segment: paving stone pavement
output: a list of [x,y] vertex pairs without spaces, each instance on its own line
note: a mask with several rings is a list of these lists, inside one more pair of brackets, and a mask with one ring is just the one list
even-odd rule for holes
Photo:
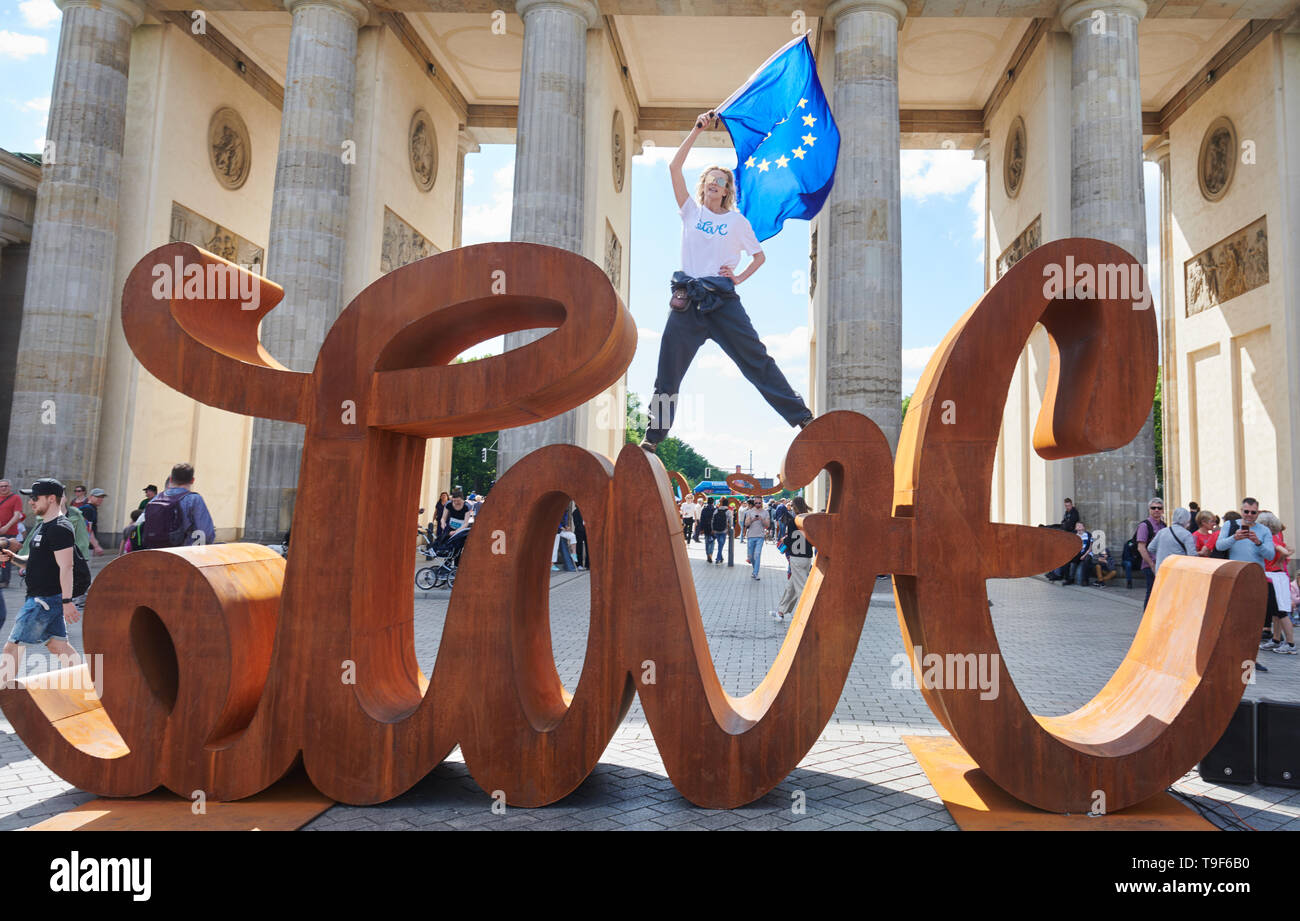
[[[493,810],[493,799],[472,780],[458,751],[409,792],[378,807],[334,806],[305,827],[310,830],[455,829],[726,830],[773,829],[957,830],[955,825],[900,735],[942,733],[941,727],[908,679],[890,583],[878,580],[852,668],[832,720],[798,768],[767,796],[745,807],[727,811],[698,809],[680,796],[669,781],[637,700],[592,775],[567,799],[546,808]],[[1036,578],[988,582],[994,622],[1008,670],[1029,707],[1041,715],[1062,715],[1079,707],[1101,689],[1123,657],[1140,620],[1142,592],[1115,582],[1103,589],[1061,586]],[[778,650],[788,626],[769,617],[785,582],[784,561],[769,542],[764,548],[761,581],[751,580],[739,542],[733,568],[705,563],[702,544],[691,544],[690,554],[704,625],[722,685],[729,694],[740,696],[756,688]],[[37,761],[0,717],[0,829],[21,829],[95,797],[67,785]],[[1193,769],[1175,787],[1196,801],[1259,829],[1300,830],[1300,790],[1206,784]],[[551,592],[552,646],[560,678],[571,691],[580,677],[587,636],[589,575],[582,572],[553,574]],[[415,592],[415,654],[427,675],[436,657],[450,592]],[[1300,657],[1260,654],[1271,670],[1246,689],[1248,698],[1300,701]],[[20,583],[2,593],[11,621],[22,601]],[[70,627],[71,643],[82,649],[80,624]],[[28,670],[44,670],[38,658]]]

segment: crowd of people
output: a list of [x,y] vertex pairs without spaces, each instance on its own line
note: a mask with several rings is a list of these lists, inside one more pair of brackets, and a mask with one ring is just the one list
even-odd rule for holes
[[[1193,556],[1234,560],[1258,565],[1268,583],[1260,649],[1288,655],[1297,655],[1294,627],[1300,616],[1300,579],[1291,579],[1290,565],[1296,552],[1285,541],[1286,526],[1273,511],[1261,510],[1257,498],[1247,496],[1240,502],[1240,510],[1228,510],[1221,516],[1192,502],[1174,509],[1166,522],[1164,500],[1156,496],[1148,501],[1147,517],[1141,521],[1123,551],[1119,564],[1125,574],[1127,587],[1133,588],[1135,571],[1145,582],[1144,608],[1148,604],[1160,566],[1171,556]],[[1119,572],[1108,556],[1104,531],[1088,531],[1071,500],[1066,498],[1064,519],[1056,527],[1077,533],[1081,542],[1080,551],[1067,563],[1046,576],[1052,581],[1103,586]],[[1268,671],[1267,667],[1256,664],[1257,671]]]
[[[9,682],[18,674],[26,646],[45,646],[65,665],[77,665],[81,659],[67,640],[66,624],[79,621],[91,580],[89,557],[102,555],[100,509],[108,494],[104,489],[75,485],[70,494],[62,482],[52,477],[43,477],[15,492],[11,480],[0,478],[0,589],[9,588],[16,571],[25,583],[25,599],[0,657],[0,681]],[[189,463],[175,465],[162,493],[152,483],[144,489],[145,496],[121,531],[120,554],[143,548],[175,547],[216,542],[213,521],[201,495],[194,491],[194,469]],[[0,627],[8,620],[4,596],[0,594]]]

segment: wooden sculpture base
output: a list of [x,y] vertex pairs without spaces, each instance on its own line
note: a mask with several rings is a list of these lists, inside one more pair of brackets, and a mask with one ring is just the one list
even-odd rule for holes
[[35,831],[292,831],[300,828],[334,805],[334,801],[317,792],[302,771],[297,770],[267,790],[250,798],[231,802],[206,802],[204,814],[194,814],[194,801],[162,789],[139,797],[97,799],[32,826],[28,830]]
[[1042,811],[1017,800],[990,780],[957,742],[945,736],[902,736],[961,831],[1017,830],[1022,831],[1157,831],[1161,830],[1200,831],[1216,830],[1214,826],[1168,793],[1163,793],[1116,813],[1096,817],[1083,814],[1059,814]]

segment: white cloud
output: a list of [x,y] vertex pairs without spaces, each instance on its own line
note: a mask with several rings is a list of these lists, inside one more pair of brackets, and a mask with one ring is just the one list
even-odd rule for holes
[[950,196],[960,194],[979,182],[984,177],[985,167],[984,162],[971,159],[969,151],[955,150],[902,150],[900,163],[902,197],[922,201],[931,196]]
[[47,96],[32,99],[22,104],[22,108],[27,111],[47,112],[51,102],[51,97]]
[[[973,215],[973,231],[972,238],[979,241],[983,241],[985,234],[985,223],[986,219],[985,206],[986,192],[985,188],[986,178],[985,172],[981,169],[978,180],[968,200],[968,205]],[[982,252],[979,258],[983,260]]]
[[911,394],[915,391],[920,377],[938,345],[932,346],[907,349],[902,349],[902,369],[901,390],[904,396]]
[[463,187],[467,188],[473,184],[475,176],[474,170],[471,168],[467,168],[464,170],[463,181]]
[[43,55],[48,52],[48,41],[43,37],[0,30],[0,58],[10,58],[21,61],[29,57]]
[[651,329],[638,327],[637,331],[639,342],[658,341],[661,337],[661,332]]
[[25,0],[17,5],[26,23],[33,28],[42,29],[48,28],[59,21],[61,12],[52,0]]
[[[693,147],[687,155],[684,166],[684,171],[703,168],[712,165],[719,165],[734,169],[736,162],[735,149],[723,148],[709,148]],[[633,157],[633,165],[652,166],[662,163],[669,163],[677,153],[677,148],[645,146],[641,155]]]
[[809,356],[808,349],[809,334],[807,326],[799,326],[786,333],[761,337],[769,354],[784,371],[789,363],[806,363]]
[[513,159],[510,163],[494,171],[492,175],[492,199],[490,204],[473,206],[465,209],[463,220],[462,239],[464,245],[487,242],[509,241],[511,219],[514,166]]

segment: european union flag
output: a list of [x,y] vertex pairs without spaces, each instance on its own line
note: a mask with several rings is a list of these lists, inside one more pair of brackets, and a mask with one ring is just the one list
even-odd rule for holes
[[765,62],[732,96],[715,110],[728,129],[737,153],[736,181],[740,208],[761,242],[779,233],[786,218],[810,219],[820,211],[832,187],[839,148],[840,136],[817,73],[807,34],[791,41]]

